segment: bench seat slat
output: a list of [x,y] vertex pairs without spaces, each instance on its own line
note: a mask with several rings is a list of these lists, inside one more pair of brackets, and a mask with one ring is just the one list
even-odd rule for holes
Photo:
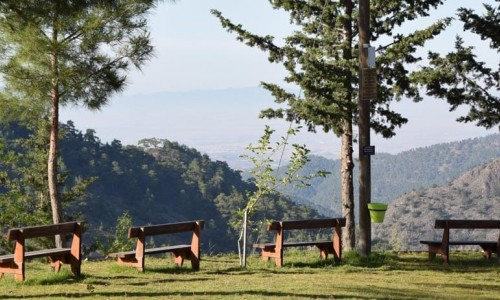
[[325,228],[334,227],[338,225],[342,227],[346,226],[346,222],[345,218],[330,218],[326,219],[322,219],[300,220],[274,221],[268,225],[268,230],[280,230],[281,227],[283,230],[304,229],[310,229]]
[[[145,249],[145,254],[157,254],[169,252],[180,251],[187,251],[191,249],[191,245],[177,245],[173,246],[167,246],[155,248],[149,248]],[[125,251],[127,252],[109,253],[108,256],[116,258],[131,258],[135,257],[136,253],[136,251]]]
[[[55,248],[51,249],[48,249],[35,251],[27,252],[25,254],[25,259],[31,259],[40,257],[55,256],[62,255],[66,255],[71,253],[71,249],[69,248]],[[14,254],[10,254],[6,255],[0,256],[0,263],[10,262],[14,260]]]
[[[450,240],[449,245],[494,245],[492,246],[497,245],[497,242],[491,241],[451,241]],[[443,242],[441,241],[420,241],[420,243],[425,244],[440,244]]]
[[135,237],[139,237],[142,230],[145,235],[151,235],[166,234],[182,232],[189,231],[193,231],[197,225],[201,231],[204,227],[204,221],[198,220],[199,221],[194,221],[174,223],[153,225],[138,227],[131,227],[129,230],[128,237],[131,238]]
[[447,220],[439,219],[435,221],[435,228],[440,229],[447,227],[449,228],[462,229],[493,229],[500,228],[500,220],[455,220],[457,219],[451,220]]
[[[316,245],[322,246],[333,245],[333,241],[310,241],[306,242],[285,242],[282,247],[291,247],[310,246],[318,246]],[[254,244],[253,247],[256,248],[263,248],[267,249],[271,248],[275,248],[276,244],[274,243],[266,243],[262,244]]]
[[12,241],[18,238],[18,236],[22,234],[24,238],[28,238],[48,236],[52,236],[58,234],[70,234],[74,232],[75,228],[78,224],[78,222],[67,222],[65,223],[54,224],[20,228],[14,228],[9,230],[7,234],[7,240]]

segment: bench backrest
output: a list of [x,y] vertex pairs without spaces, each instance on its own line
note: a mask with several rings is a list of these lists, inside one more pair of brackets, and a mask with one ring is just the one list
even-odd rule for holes
[[76,232],[77,228],[83,225],[83,222],[67,222],[57,224],[29,227],[9,229],[7,235],[7,240],[9,241],[18,240],[21,236],[26,239],[26,238],[30,238],[51,236],[74,233]]
[[282,230],[305,229],[323,228],[338,227],[336,226],[344,227],[346,224],[346,218],[329,218],[325,219],[321,219],[301,220],[279,221],[275,221],[267,225],[267,231],[275,230],[279,230],[284,229]]
[[435,228],[441,229],[446,228],[472,229],[493,229],[497,228],[500,229],[500,220],[435,220]]
[[137,237],[141,237],[141,231],[144,236],[153,235],[176,233],[196,230],[197,227],[199,231],[204,229],[204,221],[198,220],[200,221],[194,221],[174,223],[167,224],[153,225],[147,226],[133,227],[129,228],[128,235],[129,238]]

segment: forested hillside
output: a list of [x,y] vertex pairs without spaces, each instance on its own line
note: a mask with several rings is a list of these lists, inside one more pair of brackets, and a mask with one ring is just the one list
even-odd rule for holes
[[[64,173],[72,181],[78,182],[86,178],[96,178],[88,187],[86,195],[66,205],[65,219],[79,218],[88,221],[88,232],[84,243],[102,243],[114,237],[116,221],[125,212],[131,214],[133,225],[164,223],[198,219],[206,220],[206,227],[203,233],[204,250],[212,252],[235,251],[238,232],[227,223],[236,219],[235,211],[244,206],[247,191],[253,188],[251,181],[242,180],[240,172],[231,169],[225,162],[212,160],[206,155],[178,143],[159,139],[144,139],[136,146],[124,146],[117,140],[110,143],[102,143],[92,129],[82,133],[69,122],[62,127],[65,133],[61,146]],[[383,244],[395,248],[405,245],[417,248],[419,239],[424,233],[421,228],[432,226],[432,220],[437,217],[483,217],[499,215],[500,134],[485,137],[417,149],[396,155],[378,154],[373,157],[372,172],[372,202],[391,202],[400,197],[397,201],[390,205],[386,223],[374,226],[374,237]],[[313,156],[305,172],[309,173],[326,168],[333,173],[326,178],[314,178],[311,188],[287,191],[294,200],[311,206],[298,205],[288,198],[273,198],[265,202],[255,219],[293,219],[317,217],[318,213],[310,207],[315,207],[324,215],[340,216],[339,162]],[[5,145],[16,144],[5,142],[28,136],[28,130],[17,128],[0,130]],[[7,227],[20,225],[8,223],[10,211],[2,210],[2,232]],[[3,186],[0,201],[10,201],[7,185]],[[466,171],[492,160],[495,162],[476,169],[449,183]],[[249,240],[257,238],[257,233],[253,230]],[[37,206],[37,199],[29,202]],[[14,208],[1,203],[3,207]]]
[[[481,219],[498,219],[500,215],[500,158],[475,168],[446,185],[410,192],[397,199],[388,208],[384,222],[380,224],[372,224],[373,241],[380,244],[385,248],[408,250],[425,250],[427,246],[419,244],[419,240],[442,239],[442,229],[434,229],[434,220],[438,218]],[[451,239],[460,240],[488,240],[495,241],[498,237],[498,230],[451,230]]]
[[[500,134],[494,134],[485,137],[435,145],[402,152],[396,155],[378,153],[372,157],[372,202],[381,202],[390,203],[402,195],[410,191],[446,184],[473,168],[500,157]],[[325,178],[318,178],[314,180],[309,188],[298,190],[290,189],[283,191],[296,202],[308,204],[327,215],[337,216],[341,214],[340,173],[340,161],[327,159],[322,157],[311,157],[311,161],[304,171],[306,174],[321,167],[333,173]],[[355,196],[357,200],[358,170],[356,165],[355,169]]]
[[[167,223],[188,220],[205,220],[206,224],[202,237],[204,250],[212,252],[235,251],[238,232],[228,226],[228,221],[235,218],[234,212],[244,206],[246,191],[252,189],[253,185],[242,180],[239,172],[229,168],[225,162],[215,161],[193,149],[168,140],[150,139],[142,140],[138,146],[123,146],[118,140],[103,144],[91,129],[84,133],[75,129],[72,123],[68,122],[63,128],[66,134],[61,143],[61,151],[65,170],[69,172],[70,181],[94,177],[94,181],[89,185],[85,196],[67,205],[65,218],[69,219],[77,217],[88,222],[88,234],[85,235],[86,243],[94,243],[90,237],[102,242],[114,237],[116,221],[125,212],[130,213],[134,225]],[[313,210],[304,206],[298,206],[286,198],[269,199],[267,205],[254,218],[261,218],[263,212],[270,218],[304,218],[318,216]],[[2,130],[3,140],[14,140],[13,131]],[[1,224],[2,227],[19,226],[19,224]],[[27,135],[26,131],[15,130],[17,134]],[[2,201],[9,201],[6,197],[2,197]]]

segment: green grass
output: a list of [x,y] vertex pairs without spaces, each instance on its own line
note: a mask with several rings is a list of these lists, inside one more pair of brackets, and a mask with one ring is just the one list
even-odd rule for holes
[[41,262],[29,262],[26,267],[27,280],[23,283],[14,282],[12,275],[6,274],[0,282],[0,299],[66,299],[70,298],[91,299],[239,299],[500,299],[500,265],[497,259],[485,260],[479,252],[452,252],[450,265],[444,265],[438,260],[428,261],[426,253],[374,253],[368,258],[362,258],[353,253],[345,253],[342,264],[334,265],[332,260],[321,262],[317,251],[291,251],[286,253],[283,268],[275,267],[272,261],[264,262],[256,255],[249,258],[246,270],[240,269],[237,255],[203,256],[200,272],[191,271],[189,261],[183,268],[176,268],[171,258],[146,257],[146,273],[137,272],[135,268],[118,266],[114,260],[84,262],[82,266],[82,276],[76,279],[72,277],[68,266],[64,266],[59,274],[51,273],[48,265]]

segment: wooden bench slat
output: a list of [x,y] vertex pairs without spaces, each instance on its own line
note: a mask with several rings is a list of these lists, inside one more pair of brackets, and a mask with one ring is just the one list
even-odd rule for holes
[[440,229],[448,227],[448,228],[463,229],[493,229],[497,228],[500,229],[500,220],[463,220],[465,219],[459,220],[453,220],[439,219],[435,221],[435,228]]
[[[491,241],[451,241],[450,240],[449,245],[497,245],[497,242]],[[420,241],[420,243],[425,244],[440,244],[443,242],[441,241]]]
[[189,231],[193,231],[195,228],[195,226],[199,226],[202,231],[204,226],[204,221],[199,220],[199,221],[182,222],[176,223],[164,224],[145,226],[133,227],[129,229],[129,238],[138,237],[141,231],[143,231],[145,235],[149,235],[166,234],[182,232]]
[[69,254],[71,252],[71,248],[55,248],[51,249],[48,249],[36,251],[28,252],[25,253],[25,258],[30,259],[34,258],[52,256]]
[[51,236],[59,234],[70,234],[74,232],[76,226],[77,226],[78,222],[67,222],[63,223],[48,225],[37,226],[22,228],[18,228],[10,229],[7,234],[7,240],[10,241],[16,240],[21,233],[24,238],[44,237],[47,236]]
[[[326,241],[317,241],[297,242],[285,242],[282,247],[291,247],[310,246],[314,246],[318,245],[322,246],[327,245],[333,245],[333,241],[328,241],[324,240]],[[276,244],[274,243],[265,243],[263,244],[254,244],[253,247],[256,248],[275,248]]]
[[321,228],[334,227],[338,225],[342,227],[345,226],[346,222],[345,218],[328,218],[326,219],[322,219],[300,220],[278,221],[273,222],[268,225],[267,230],[278,230],[282,227],[284,230],[303,229],[314,229]]
[[0,256],[0,263],[4,263],[13,261],[14,255],[15,254],[6,254],[8,255],[4,255]]
[[[145,254],[158,254],[170,252],[177,251],[181,250],[186,251],[191,249],[191,245],[176,245],[174,246],[168,246],[153,248],[149,248],[145,249]],[[136,251],[124,251],[126,252],[109,253],[108,256],[116,258],[131,258],[135,257],[136,253]]]

